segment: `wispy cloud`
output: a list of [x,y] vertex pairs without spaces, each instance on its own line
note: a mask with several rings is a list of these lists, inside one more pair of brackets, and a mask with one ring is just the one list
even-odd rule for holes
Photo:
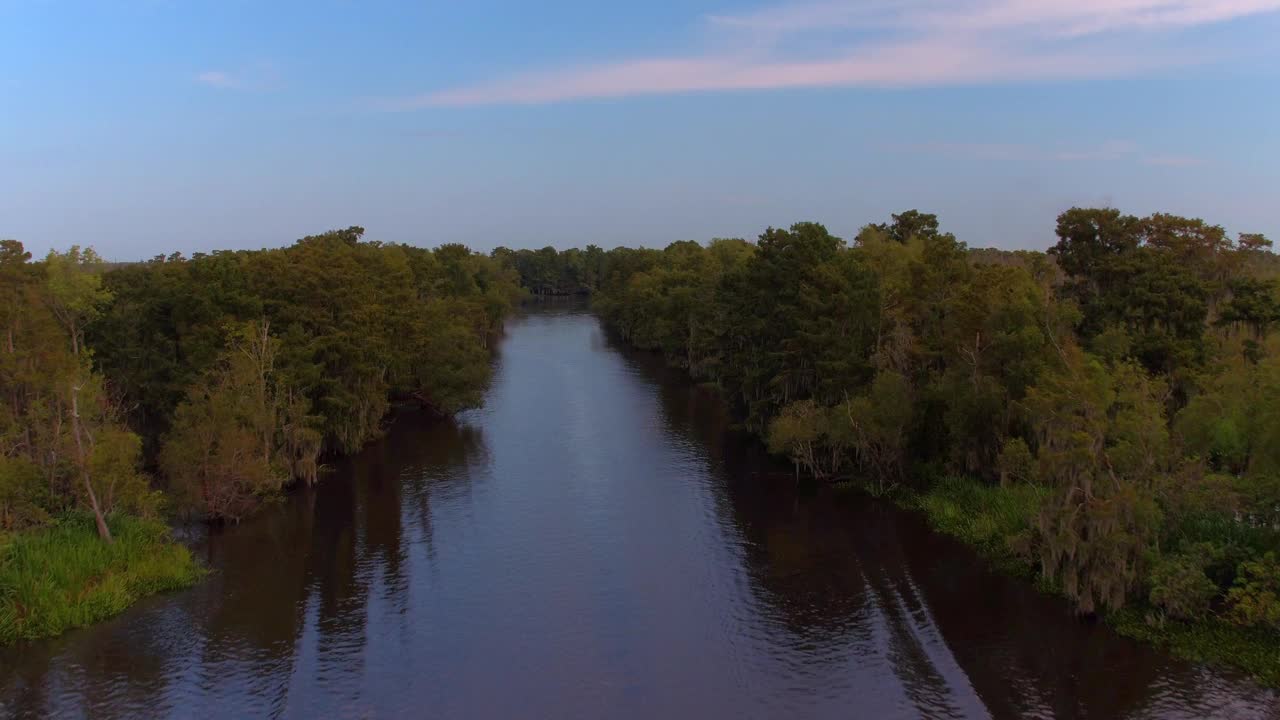
[[1045,154],[1041,151],[1028,145],[1001,143],[938,142],[926,142],[922,143],[907,143],[879,144],[873,147],[878,150],[935,156],[962,157],[977,160],[1029,160]]
[[240,85],[236,78],[227,72],[218,70],[210,70],[199,73],[196,77],[196,81],[202,84],[212,87],[222,89],[234,89],[239,87]]
[[1091,148],[1068,150],[1059,150],[1052,154],[1056,160],[1071,162],[1077,161],[1110,160],[1132,156],[1138,149],[1135,143],[1127,141],[1109,141],[1099,146]]
[[278,89],[281,85],[281,74],[276,65],[270,62],[259,62],[235,70],[211,69],[202,71],[195,75],[195,81],[200,84],[221,90],[267,91]]
[[[706,91],[822,87],[907,87],[1114,76],[1201,62],[1210,57],[1204,52],[1168,43],[1174,32],[1280,10],[1280,0],[822,0],[775,5],[748,13],[704,17],[706,46],[684,54],[635,58],[518,74],[478,84],[383,101],[387,109],[494,104],[536,104],[578,99]],[[808,41],[821,33],[827,52],[815,56]]]
[[877,149],[893,152],[904,152],[916,154],[959,157],[985,161],[1029,161],[1070,163],[1119,161],[1136,162],[1146,165],[1170,167],[1188,167],[1202,164],[1202,160],[1193,156],[1172,154],[1148,154],[1136,143],[1125,140],[1111,140],[1095,146],[1065,147],[1043,147],[1029,144],[944,142],[879,145]]
[[1181,155],[1151,155],[1143,158],[1142,162],[1147,165],[1166,167],[1190,167],[1203,165],[1205,160],[1193,156]]

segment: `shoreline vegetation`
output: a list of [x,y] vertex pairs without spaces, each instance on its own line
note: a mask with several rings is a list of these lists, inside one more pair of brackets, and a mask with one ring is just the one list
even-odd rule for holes
[[191,587],[206,573],[185,545],[174,541],[167,525],[160,521],[113,514],[108,520],[113,539],[110,545],[99,540],[94,517],[83,513],[71,513],[39,529],[17,534],[7,539],[0,538],[0,587],[5,592],[0,598],[0,645],[54,636],[110,618],[145,596]]
[[557,291],[589,287],[597,313],[625,342],[661,354],[697,382],[717,387],[745,427],[809,477],[828,482],[859,476],[868,491],[923,511],[935,528],[964,540],[1001,567],[1066,597],[1082,615],[1101,616],[1124,634],[1163,645],[1182,657],[1237,666],[1269,685],[1280,685],[1280,326],[1280,262],[1267,239],[1254,233],[1230,239],[1221,226],[1166,214],[1137,217],[1109,208],[1073,208],[1056,219],[1057,243],[1046,252],[972,249],[941,229],[935,216],[913,210],[865,227],[848,243],[814,222],[766,230],[754,243],[739,239],[673,243],[662,249],[504,251],[527,285]]
[[[308,237],[282,249],[164,256],[142,263],[107,265],[91,250],[72,249],[34,262],[17,241],[0,241],[0,625],[0,639],[51,634],[113,614],[139,596],[192,583],[199,573],[163,530],[166,516],[234,523],[293,483],[316,483],[326,459],[353,452],[378,435],[392,402],[410,399],[441,416],[477,405],[490,376],[489,343],[513,305],[528,296],[592,295],[595,312],[630,345],[660,353],[696,381],[717,387],[743,424],[800,473],[825,482],[857,476],[869,492],[921,510],[938,530],[960,537],[1001,567],[1066,596],[1081,614],[1103,616],[1125,634],[1165,645],[1181,656],[1241,666],[1267,684],[1280,685],[1280,327],[1280,261],[1260,234],[1230,239],[1221,227],[1161,213],[1140,219],[1112,209],[1073,208],[1057,218],[1057,243],[1047,253],[970,248],[939,228],[937,217],[913,210],[865,227],[848,243],[814,222],[767,230],[755,241],[676,242],[664,248],[496,250],[484,256],[457,244],[428,249],[364,241],[358,227]],[[66,569],[44,578],[30,571],[43,564]]]
[[[999,571],[1034,582],[1041,591],[1061,595],[1061,588],[1045,580],[1038,567],[1015,548],[1030,530],[1028,523],[1044,500],[1045,488],[1026,486],[1007,490],[985,485],[972,479],[947,478],[922,494],[907,492],[895,493],[892,498],[901,507],[922,513],[935,530],[960,540],[972,547]],[[1122,635],[1156,645],[1185,660],[1229,666],[1247,673],[1269,687],[1280,687],[1280,640],[1275,632],[1265,628],[1242,626],[1218,615],[1209,615],[1190,622],[1167,618],[1152,602],[1140,600],[1131,605],[1102,615],[1102,620]]]
[[362,241],[363,229],[354,227],[309,237],[281,249],[160,256],[142,263],[105,263],[93,250],[76,247],[34,261],[18,241],[0,240],[0,644],[54,635],[109,617],[143,596],[192,585],[203,572],[186,547],[174,541],[166,523],[169,518],[236,523],[295,484],[317,482],[327,459],[354,452],[379,435],[393,402],[410,401],[441,417],[478,404],[490,375],[489,343],[522,293],[517,272],[457,244],[431,249]]

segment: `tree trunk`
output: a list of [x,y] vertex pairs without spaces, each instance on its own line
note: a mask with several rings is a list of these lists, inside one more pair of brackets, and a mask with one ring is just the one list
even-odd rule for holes
[[80,418],[78,411],[78,395],[79,387],[73,384],[71,390],[73,430],[77,451],[77,463],[94,515],[99,537],[110,545],[113,540],[95,493],[92,484],[83,442]]

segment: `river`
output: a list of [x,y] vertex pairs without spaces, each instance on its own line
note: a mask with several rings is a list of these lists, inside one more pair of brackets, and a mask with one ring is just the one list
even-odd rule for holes
[[798,489],[753,441],[735,432],[719,399],[647,356],[626,351],[608,340],[595,318],[577,306],[552,303],[513,318],[497,353],[495,377],[483,407],[446,422],[401,413],[383,439],[342,462],[314,490],[301,490],[242,525],[208,531],[191,540],[213,573],[193,590],[148,599],[111,621],[57,639],[0,650],[0,715],[16,717],[563,718],[1201,718],[1280,718],[1280,696],[1234,674],[1186,663],[1075,617],[1064,602],[992,572],[967,549],[928,530],[919,517],[852,492]]

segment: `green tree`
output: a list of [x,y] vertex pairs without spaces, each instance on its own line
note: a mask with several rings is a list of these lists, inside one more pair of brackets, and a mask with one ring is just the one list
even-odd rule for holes
[[841,407],[844,422],[839,426],[861,462],[872,471],[877,494],[885,494],[903,479],[906,468],[907,432],[913,419],[913,406],[910,383],[902,374],[889,370],[879,372],[865,394],[849,398]]
[[1159,534],[1161,516],[1153,488],[1167,458],[1168,434],[1163,424],[1150,421],[1161,416],[1164,389],[1140,368],[1129,363],[1107,369],[1098,360],[1067,347],[1061,369],[1046,374],[1029,392],[1026,402],[1037,425],[1039,477],[1056,489],[1038,518],[1042,569],[1085,613],[1121,607],[1144,575],[1147,550]]
[[270,368],[271,338],[259,345],[257,328],[248,328],[237,347],[227,353],[188,393],[187,399],[177,408],[172,427],[160,452],[160,463],[172,491],[184,509],[201,513],[207,518],[239,520],[277,491],[289,477],[277,459],[278,446],[274,436],[279,429]]
[[819,478],[831,477],[839,473],[845,461],[845,439],[840,432],[839,421],[835,416],[836,410],[818,405],[812,400],[801,400],[788,405],[771,421],[767,437],[768,447],[772,453],[789,455],[795,465],[798,474],[801,468]]
[[1218,586],[1207,576],[1206,571],[1215,558],[1215,548],[1207,543],[1200,543],[1183,552],[1159,558],[1153,565],[1150,575],[1151,589],[1149,599],[1165,616],[1180,620],[1196,620],[1202,618],[1210,612],[1210,605],[1219,592]]
[[926,238],[938,236],[939,224],[937,216],[933,214],[922,213],[917,210],[913,209],[899,214],[893,214],[891,223],[871,226],[900,244],[905,244],[914,238]]
[[51,250],[44,262],[50,306],[68,333],[73,353],[80,354],[86,325],[98,317],[104,307],[112,298],[111,292],[102,287],[102,276],[103,262],[93,249],[74,246],[64,254]]
[[1242,563],[1235,585],[1227,595],[1232,619],[1240,625],[1264,627],[1280,631],[1280,563],[1275,552],[1267,552],[1260,558]]

